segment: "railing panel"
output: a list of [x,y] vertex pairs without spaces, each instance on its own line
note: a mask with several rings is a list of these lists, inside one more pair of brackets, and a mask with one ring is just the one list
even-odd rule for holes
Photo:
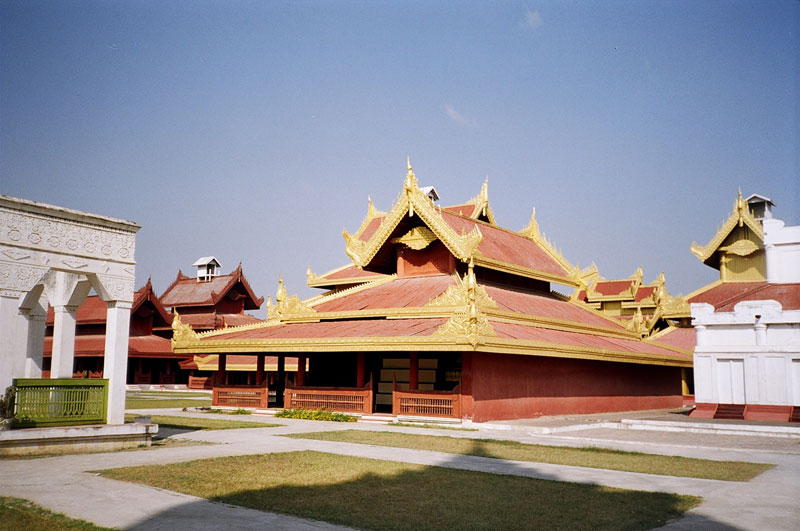
[[423,416],[457,418],[461,418],[461,395],[458,387],[452,391],[438,391],[400,390],[395,384],[393,392],[393,415]]
[[39,379],[27,378],[14,380],[14,384],[17,388],[15,400],[15,416],[20,427],[50,426],[105,423],[107,415],[108,379]]
[[215,385],[213,389],[212,401],[212,405],[218,406],[265,408],[269,406],[268,400],[269,396],[268,390],[266,386],[223,386]]
[[191,374],[188,378],[188,383],[187,387],[190,389],[212,389],[212,376],[191,376]]
[[372,382],[370,381],[365,388],[312,387],[295,387],[288,384],[284,394],[284,407],[288,409],[322,409],[339,412],[368,414],[372,413],[372,403],[373,399]]

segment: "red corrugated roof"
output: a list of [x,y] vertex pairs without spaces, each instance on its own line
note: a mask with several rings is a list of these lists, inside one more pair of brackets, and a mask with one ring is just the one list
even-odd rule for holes
[[356,292],[335,300],[317,305],[313,308],[319,312],[330,312],[372,309],[418,307],[422,306],[445,291],[455,280],[449,275],[431,275],[425,276],[396,278],[390,282],[361,291]]
[[483,236],[476,250],[488,258],[532,269],[559,276],[565,276],[570,273],[535,242],[518,234],[498,228],[492,225],[442,211],[441,216],[455,232],[459,234],[471,232],[477,225]]
[[605,327],[617,330],[623,329],[622,325],[578,305],[549,296],[524,292],[516,291],[491,285],[485,285],[486,292],[498,305],[498,309],[569,321],[582,324]]
[[[170,340],[156,336],[129,336],[129,355],[143,357],[151,356],[162,357],[172,357],[171,344]],[[105,335],[79,335],[75,337],[75,356],[103,356],[105,349]],[[52,357],[52,344],[53,340],[52,336],[46,336],[44,343],[44,353],[45,357]]]
[[447,318],[432,318],[428,319],[382,319],[331,321],[324,321],[316,323],[296,323],[238,331],[234,330],[223,335],[200,338],[202,342],[222,339],[229,340],[264,339],[320,338],[355,337],[389,337],[412,336],[426,336],[430,335],[446,322]]
[[632,284],[632,280],[617,280],[613,281],[601,281],[596,283],[594,290],[597,293],[604,296],[617,295],[629,289]]
[[689,299],[689,303],[707,303],[713,305],[716,311],[731,312],[737,303],[748,300],[775,300],[782,304],[783,310],[791,310],[800,309],[800,284],[769,284],[765,282],[731,282],[720,284],[698,294]]
[[364,277],[385,276],[381,273],[366,271],[353,265],[352,265],[321,276],[319,278],[327,280],[332,280],[356,278]]
[[690,351],[693,351],[696,344],[696,334],[694,328],[686,328],[670,327],[652,339],[658,342]]
[[637,302],[641,301],[646,298],[650,296],[657,288],[653,286],[640,286],[637,291],[634,300]]
[[473,214],[475,209],[475,205],[467,204],[462,205],[458,205],[443,207],[443,209],[450,211],[462,216],[469,217]]
[[691,355],[684,355],[648,342],[614,337],[608,337],[575,332],[548,329],[517,324],[493,322],[492,326],[499,337],[513,339],[538,341],[596,349],[613,350],[634,353],[643,353],[669,357],[682,360],[691,359]]
[[190,278],[184,275],[179,271],[177,278],[161,297],[160,301],[165,307],[212,306],[225,297],[232,288],[238,284],[242,286],[246,295],[244,310],[257,310],[263,302],[264,298],[257,298],[250,287],[242,272],[241,263],[238,268],[230,274],[217,276],[206,282],[198,282],[196,278]]
[[368,241],[371,237],[377,230],[384,218],[384,216],[373,218],[364,230],[359,236],[359,240]]

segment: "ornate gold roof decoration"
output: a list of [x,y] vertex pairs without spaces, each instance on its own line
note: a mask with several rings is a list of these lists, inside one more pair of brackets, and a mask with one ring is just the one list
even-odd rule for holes
[[[473,260],[470,260],[467,274],[461,284],[461,293],[452,293],[452,300],[468,307],[467,312],[461,312],[454,315],[432,335],[439,336],[452,336],[465,337],[473,348],[477,345],[481,336],[495,337],[497,336],[488,319],[479,309],[479,297],[481,302],[490,304],[497,308],[496,303],[489,298],[482,286],[478,286],[474,272]],[[442,295],[447,295],[451,288]],[[429,304],[434,306],[443,304]],[[442,298],[441,296],[431,303]]]
[[352,286],[348,288],[331,291],[312,297],[303,301],[305,305],[312,307],[344,297],[356,292],[362,291],[373,288],[392,281],[397,278],[397,273],[389,275],[381,275],[380,277]]
[[482,186],[480,193],[465,203],[468,205],[474,205],[474,209],[470,217],[476,219],[481,216],[485,216],[491,225],[497,225],[489,204],[488,191],[488,176]]
[[557,262],[566,270],[570,272],[568,276],[574,280],[576,284],[580,281],[581,270],[577,265],[573,266],[563,255],[560,249],[556,248],[554,244],[548,239],[544,233],[540,231],[538,224],[535,218],[535,208],[533,208],[530,220],[528,225],[516,233],[531,240],[538,244]]
[[173,311],[174,316],[171,327],[172,327],[173,333],[171,340],[173,347],[178,342],[194,341],[198,339],[198,334],[192,329],[191,324],[183,324],[177,311]]
[[284,286],[283,280],[279,276],[279,286],[276,295],[276,305],[273,306],[271,298],[268,297],[267,304],[267,322],[282,321],[292,317],[305,316],[312,315],[318,313],[314,309],[304,302],[299,300],[298,295],[288,296]]
[[684,297],[679,296],[673,297],[668,295],[660,301],[658,308],[664,318],[674,319],[691,317],[691,310],[690,305]]
[[626,329],[639,335],[642,337],[644,337],[650,333],[642,313],[641,308],[637,307],[636,312],[631,320],[626,327]]
[[751,240],[745,239],[741,239],[728,246],[719,247],[719,250],[730,254],[734,254],[740,256],[746,256],[751,254],[758,250],[760,246]]
[[397,243],[405,245],[410,248],[416,250],[420,250],[425,248],[430,244],[438,239],[434,233],[425,226],[413,227],[409,232],[402,236],[391,240],[392,243]]
[[346,242],[345,251],[357,267],[366,267],[387,240],[400,221],[407,215],[412,218],[415,214],[447,248],[455,257],[464,262],[468,261],[483,237],[477,225],[470,233],[459,235],[446,223],[430,198],[420,190],[413,170],[409,162],[403,189],[392,209],[383,219],[379,227],[366,242],[355,235],[351,235],[345,229],[342,234]]
[[467,273],[462,278],[455,274],[456,283],[452,285],[443,293],[425,305],[427,307],[468,307],[473,300],[479,308],[486,308],[497,309],[498,307],[495,301],[489,296],[484,287],[478,284],[474,272],[474,266],[472,261],[470,261]]
[[[731,214],[708,244],[704,246],[700,246],[697,242],[693,242],[690,249],[692,253],[705,263],[717,250],[731,252],[727,249],[719,248],[735,227],[747,226],[759,240],[763,242],[763,230],[761,225],[755,218],[751,212],[747,203],[742,197],[740,189],[733,210]],[[741,249],[736,247],[733,251],[735,255],[745,251],[750,247],[743,247],[748,244],[743,244]]]

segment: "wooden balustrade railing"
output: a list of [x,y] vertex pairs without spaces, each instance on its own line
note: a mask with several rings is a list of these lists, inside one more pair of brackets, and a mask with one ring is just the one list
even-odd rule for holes
[[289,409],[323,409],[333,411],[351,413],[372,414],[373,397],[372,380],[370,380],[364,388],[328,387],[297,387],[291,384],[287,383],[284,395],[284,408]]
[[213,385],[213,376],[194,376],[190,375],[188,378],[188,382],[187,387],[190,389],[212,389]]
[[258,386],[256,385],[225,385],[215,384],[213,388],[212,405],[219,406],[265,408],[269,407],[269,393],[266,384]]
[[461,402],[460,385],[451,391],[437,391],[401,390],[395,382],[393,392],[393,415],[461,418]]

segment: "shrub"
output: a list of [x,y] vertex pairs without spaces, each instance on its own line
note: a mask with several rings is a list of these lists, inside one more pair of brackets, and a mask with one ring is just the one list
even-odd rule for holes
[[331,412],[324,409],[301,409],[285,409],[277,413],[275,416],[282,418],[289,418],[309,420],[344,422],[354,422],[358,419],[354,416],[342,413]]

